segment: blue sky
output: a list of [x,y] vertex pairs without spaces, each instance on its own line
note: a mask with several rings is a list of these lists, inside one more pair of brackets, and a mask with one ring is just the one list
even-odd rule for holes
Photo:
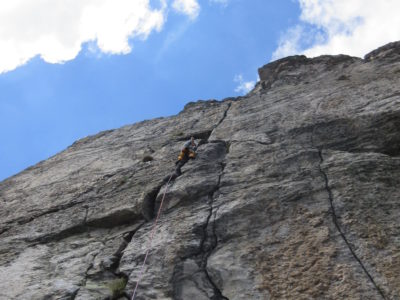
[[[9,36],[0,29],[0,50],[0,66],[0,126],[2,133],[0,148],[0,181],[64,149],[78,139],[108,129],[116,128],[145,119],[177,114],[187,102],[202,99],[220,99],[244,94],[257,81],[257,68],[274,59],[303,52],[310,56],[340,52],[359,56],[379,45],[400,38],[399,33],[395,32],[384,39],[360,45],[356,35],[368,25],[368,20],[375,21],[366,11],[363,15],[352,7],[325,6],[327,1],[261,0],[151,0],[112,1],[112,9],[106,5],[108,0],[81,0],[66,8],[46,9],[40,5],[54,5],[51,0],[41,1],[36,8],[30,0],[31,7],[23,9],[17,5],[0,4],[0,28],[9,28]],[[386,15],[393,9],[394,2],[387,0]],[[41,15],[40,11],[60,11],[56,17],[48,14]],[[346,12],[339,21],[335,16],[335,9]],[[106,7],[103,11],[94,6],[101,1]],[[82,20],[75,17],[82,12]],[[128,21],[119,23],[120,18]],[[131,13],[123,16],[131,8]],[[90,4],[83,7],[85,1]],[[315,7],[317,1],[321,7]]]

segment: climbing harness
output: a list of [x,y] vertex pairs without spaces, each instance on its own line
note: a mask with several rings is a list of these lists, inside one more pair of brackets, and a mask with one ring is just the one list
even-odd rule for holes
[[131,300],[135,299],[136,292],[143,275],[144,267],[150,250],[157,223],[162,210],[164,199],[168,189],[169,185],[170,182],[174,174],[175,173],[172,173],[168,180],[167,185],[162,198],[159,209],[158,210],[157,216],[153,224],[153,225],[150,237],[147,244],[147,249],[146,253],[141,269],[140,274],[135,287]]
[[178,161],[183,160],[185,156],[186,156],[191,159],[195,159],[196,157],[196,153],[194,151],[190,150],[189,151],[186,147],[185,149],[183,149],[180,153],[178,157]]

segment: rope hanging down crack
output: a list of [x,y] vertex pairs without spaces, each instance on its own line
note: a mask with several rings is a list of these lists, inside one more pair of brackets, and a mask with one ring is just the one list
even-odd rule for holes
[[151,248],[152,242],[157,224],[159,218],[161,213],[165,196],[168,190],[169,184],[174,174],[175,173],[172,173],[168,180],[167,185],[162,198],[159,209],[158,210],[157,216],[153,224],[150,237],[147,244],[147,249],[146,253],[141,269],[138,280],[137,280],[133,295],[132,296],[131,300],[134,300],[140,282],[142,278],[145,265],[149,252]]

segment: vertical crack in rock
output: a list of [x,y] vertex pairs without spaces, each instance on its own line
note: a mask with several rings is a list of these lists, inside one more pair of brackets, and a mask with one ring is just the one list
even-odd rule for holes
[[145,223],[146,222],[142,222],[138,227],[133,230],[128,232],[123,236],[123,240],[116,252],[113,254],[112,258],[112,262],[110,266],[109,265],[109,270],[115,275],[119,277],[125,277],[127,276],[123,274],[118,272],[119,265],[123,255],[124,250],[125,250],[132,240],[135,234]]
[[[212,231],[211,229],[212,235],[212,241],[209,249],[207,250],[204,249],[204,245],[202,251],[204,251],[203,254],[202,261],[202,265],[201,267],[205,274],[207,279],[213,288],[215,296],[214,296],[212,300],[221,300],[219,299],[229,300],[228,298],[223,295],[220,289],[211,277],[207,269],[208,261],[208,259],[214,250],[218,245],[218,241],[216,233],[215,225],[216,211],[214,213],[214,219],[212,223]],[[212,201],[210,205],[211,206],[210,213],[210,217],[213,212],[212,211]],[[209,219],[208,218],[207,226],[207,228],[209,223]]]
[[370,281],[383,299],[387,299],[386,298],[383,292],[379,287],[373,278],[371,274],[370,274],[361,260],[357,255],[351,245],[339,224],[335,210],[332,191],[329,185],[329,181],[328,177],[326,173],[322,168],[322,164],[324,161],[322,153],[322,149],[318,148],[318,154],[320,159],[318,167],[320,172],[324,178],[325,186],[326,191],[327,191],[330,203],[330,207],[332,218],[334,224],[341,236],[354,258],[359,264],[364,272],[366,274]]
[[[177,284],[174,288],[176,294],[179,295],[180,286],[179,282],[181,282],[185,276],[183,273],[183,262],[189,259],[194,259],[196,262],[198,267],[198,271],[204,275],[204,279],[208,284],[209,292],[212,292],[212,296],[209,296],[211,300],[230,300],[225,296],[223,295],[221,290],[215,282],[207,269],[209,258],[218,245],[218,239],[216,229],[216,216],[218,208],[214,209],[214,201],[219,190],[225,166],[225,162],[220,162],[220,168],[217,181],[214,187],[207,195],[208,213],[205,222],[201,225],[199,233],[200,235],[200,242],[197,251],[191,253],[189,256],[181,257],[182,264],[179,264],[175,267],[172,281]],[[196,279],[190,278],[192,279],[186,278],[194,283],[197,289],[207,295],[208,293],[200,283]],[[223,143],[226,149],[225,150],[224,156],[229,152],[229,143],[220,140],[216,140],[212,143]],[[177,299],[182,299],[178,297]]]
[[[223,295],[220,289],[211,277],[207,269],[208,259],[214,250],[218,245],[218,240],[216,232],[216,224],[215,220],[217,211],[213,210],[214,197],[215,193],[219,190],[221,180],[225,166],[225,165],[222,161],[221,166],[221,170],[218,176],[217,184],[214,188],[208,195],[209,212],[206,221],[202,227],[202,237],[200,241],[199,248],[198,252],[191,255],[190,257],[200,257],[200,271],[203,272],[207,280],[211,286],[214,294],[211,300],[230,300]],[[208,143],[209,138],[212,134],[215,129],[224,121],[232,104],[233,103],[229,102],[227,107],[224,112],[222,117],[204,139],[204,143]],[[216,140],[212,142],[220,143],[224,143],[226,150],[225,156],[229,152],[229,148],[230,144],[225,141]],[[196,281],[193,281],[198,289],[206,294],[206,292],[200,287]],[[180,275],[178,269],[175,269],[173,278]],[[209,228],[211,225],[211,230],[212,236],[209,236]],[[214,214],[214,219],[210,225],[210,220]]]
[[231,108],[232,102],[229,102],[228,105],[228,107],[226,108],[222,117],[219,121],[215,126],[213,129],[213,131],[224,121],[227,116],[229,109]]
[[[100,270],[94,274],[88,274],[95,266],[95,261],[97,256],[103,252],[100,250],[94,254],[91,262],[85,272],[83,281],[80,286],[73,299],[75,298],[81,288],[86,286],[88,279],[93,280],[96,282],[102,282],[102,280],[110,278],[110,274],[113,278],[120,279],[124,279],[126,284],[128,280],[128,276],[125,274],[119,271],[120,262],[122,258],[124,251],[129,244],[132,240],[134,235],[145,223],[144,221],[133,230],[127,232],[123,236],[122,241],[115,253],[110,257],[108,259],[101,262],[101,270]],[[128,297],[126,293],[122,292],[121,294],[118,294],[119,299],[126,298]],[[115,295],[110,298],[106,299],[116,299]]]
[[[212,279],[207,269],[208,259],[214,250],[218,245],[218,240],[216,232],[216,224],[215,220],[217,211],[213,211],[214,195],[219,190],[220,186],[221,179],[225,167],[225,163],[221,163],[221,172],[219,175],[217,184],[215,188],[208,194],[209,200],[209,214],[207,217],[206,223],[203,227],[203,237],[200,243],[200,250],[202,254],[201,261],[201,270],[204,272],[207,279],[213,288],[214,292],[214,296],[211,300],[219,300],[223,299],[226,300],[230,300],[223,295],[221,291],[216,284]],[[212,237],[209,236],[209,229],[208,229],[211,224],[211,229]],[[214,220],[210,223],[210,219],[214,213]]]
[[[322,146],[316,145],[314,140],[315,132],[317,126],[314,125],[312,129],[310,137],[311,144],[312,148],[317,150],[319,157],[318,168],[324,180],[325,185],[325,189],[327,192],[330,204],[330,209],[332,217],[332,220],[337,230],[354,258],[358,263],[374,287],[382,298],[386,300],[386,298],[381,288],[377,284],[370,273],[368,271],[365,266],[361,260],[357,255],[354,250],[347,238],[338,221],[334,205],[333,199],[334,199],[332,191],[329,185],[329,179],[325,171],[323,170],[322,165],[324,161],[322,151]],[[320,101],[317,106],[313,115],[317,114],[322,103],[322,101]],[[317,122],[314,119],[314,124]]]
[[80,290],[80,288],[79,288],[71,294],[70,297],[71,300],[75,300],[77,295],[78,295],[78,294]]
[[128,277],[126,274],[119,272],[119,268],[121,261],[123,255],[125,250],[128,246],[132,240],[135,234],[146,222],[143,221],[140,225],[133,230],[128,232],[123,235],[122,241],[117,250],[106,262],[103,262],[103,267],[105,270],[110,272],[118,278],[122,278],[126,280],[126,282],[128,281]]
[[[216,221],[215,221],[217,210],[213,212],[214,197],[217,192],[220,188],[221,179],[225,168],[225,164],[223,161],[221,164],[221,169],[216,186],[208,195],[209,201],[209,214],[205,223],[203,227],[203,235],[199,248],[201,255],[202,255],[200,268],[204,273],[207,279],[213,288],[214,292],[214,296],[211,300],[230,300],[223,295],[220,289],[213,280],[210,275],[207,269],[208,259],[214,250],[218,245],[218,240],[216,232]],[[221,120],[217,123],[212,132],[224,121],[232,104],[233,103],[229,102]],[[206,243],[209,239],[208,228],[210,224],[210,219],[214,213],[214,219],[211,224],[212,228],[211,229],[212,235],[210,244],[208,248]],[[221,141],[225,144],[226,150],[225,156],[229,152],[229,148],[230,144],[225,141]]]
[[123,236],[123,240],[116,252],[113,255],[111,259],[111,264],[109,267],[109,271],[113,273],[116,277],[121,279],[125,279],[125,285],[123,293],[118,297],[120,297],[129,299],[127,292],[125,290],[126,284],[129,280],[129,276],[119,271],[119,268],[123,253],[132,240],[135,234],[146,222],[142,222],[135,230],[128,232]]
[[[198,144],[198,146],[209,143],[208,142],[210,137],[216,128],[224,121],[227,116],[229,109],[231,108],[232,102],[227,103],[227,107],[224,112],[222,117],[221,118],[212,128],[212,130],[203,131],[199,132],[194,132],[187,136],[178,139],[178,141],[186,141],[192,136],[196,139],[200,139],[200,141]],[[224,141],[215,141],[218,142],[222,142],[227,143]]]
[[[219,121],[212,127],[212,130],[203,131],[199,132],[193,132],[189,135],[176,139],[179,141],[186,141],[192,137],[192,136],[196,139],[200,139],[200,141],[198,144],[198,146],[209,143],[208,142],[210,137],[216,128],[224,121],[227,116],[229,109],[231,108],[232,102],[227,103],[227,107],[224,111],[223,115]],[[220,141],[218,142],[222,142],[226,143],[225,141]],[[193,129],[193,125],[191,129]],[[164,181],[166,181],[165,178]]]
[[163,182],[146,193],[143,199],[141,212],[146,221],[151,221],[156,213],[156,200],[159,193],[164,184],[168,179],[169,175],[167,177],[163,179]]

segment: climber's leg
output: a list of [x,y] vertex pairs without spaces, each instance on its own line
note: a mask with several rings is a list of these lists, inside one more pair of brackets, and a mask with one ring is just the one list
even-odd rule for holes
[[176,165],[176,173],[179,177],[182,174],[181,169],[183,165],[185,165],[188,160],[182,159],[178,161]]

